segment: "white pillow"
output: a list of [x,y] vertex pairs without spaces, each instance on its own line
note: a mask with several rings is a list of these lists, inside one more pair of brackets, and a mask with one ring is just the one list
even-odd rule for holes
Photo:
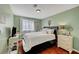
[[51,28],[50,30],[49,28],[47,31],[47,34],[51,34],[52,32]]
[[41,32],[46,33],[47,32],[47,28],[44,29],[43,28]]
[[49,34],[53,34],[54,33],[54,29],[50,29],[46,28],[41,30],[43,31],[42,32]]
[[53,34],[54,33],[54,29],[48,29],[47,32],[49,34]]

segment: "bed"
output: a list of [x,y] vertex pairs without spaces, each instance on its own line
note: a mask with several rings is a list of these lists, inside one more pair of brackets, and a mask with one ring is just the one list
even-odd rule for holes
[[25,52],[29,51],[31,48],[35,46],[43,43],[49,41],[57,39],[55,38],[55,34],[51,33],[47,33],[45,30],[45,32],[43,31],[39,31],[41,32],[36,32],[26,33],[24,34],[23,47]]

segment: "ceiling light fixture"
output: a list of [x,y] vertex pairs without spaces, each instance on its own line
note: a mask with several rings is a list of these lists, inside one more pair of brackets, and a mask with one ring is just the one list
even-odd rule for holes
[[38,14],[41,10],[40,9],[36,9],[36,11]]
[[42,10],[38,9],[38,5],[36,4],[33,5],[33,7],[37,10],[34,10],[38,13]]

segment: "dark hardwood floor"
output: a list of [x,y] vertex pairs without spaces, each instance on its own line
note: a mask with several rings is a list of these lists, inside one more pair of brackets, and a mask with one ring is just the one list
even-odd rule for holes
[[[47,49],[40,52],[40,54],[69,54],[69,52],[61,48],[55,46],[51,46],[53,47],[47,48]],[[70,54],[79,54],[79,53],[78,53],[74,51]]]
[[68,54],[68,52],[62,49],[55,46],[48,48],[45,50],[40,52],[40,54]]

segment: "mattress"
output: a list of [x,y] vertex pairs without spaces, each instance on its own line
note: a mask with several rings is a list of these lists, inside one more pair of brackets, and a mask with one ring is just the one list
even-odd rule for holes
[[55,35],[53,34],[48,34],[40,32],[32,32],[34,33],[30,33],[24,34],[23,47],[25,52],[29,51],[32,47],[43,43],[47,41],[54,40],[55,39]]

